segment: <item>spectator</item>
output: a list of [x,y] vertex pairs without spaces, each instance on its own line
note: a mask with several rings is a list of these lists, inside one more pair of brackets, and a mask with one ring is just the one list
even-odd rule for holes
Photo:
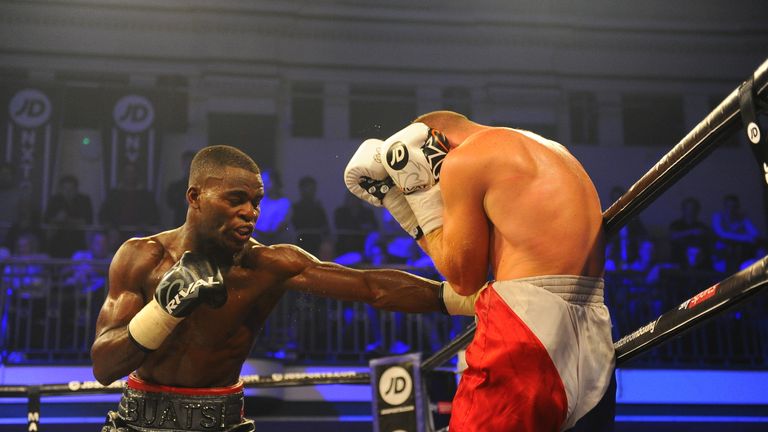
[[151,228],[159,224],[158,208],[153,194],[139,178],[138,166],[129,164],[124,167],[121,180],[116,188],[109,191],[99,213],[100,222],[118,233],[116,241],[121,243],[131,237],[146,235]]
[[188,187],[189,172],[192,160],[196,152],[193,150],[188,150],[182,153],[180,162],[182,170],[182,174],[180,178],[171,182],[166,189],[166,203],[172,213],[172,226],[176,227],[180,226],[185,222],[187,210],[186,192]]
[[317,183],[313,177],[309,176],[304,176],[299,181],[300,199],[293,204],[291,221],[296,232],[296,244],[316,256],[319,256],[321,246],[329,232],[329,225],[325,210],[321,202],[316,199]]
[[62,335],[61,345],[66,349],[86,349],[95,328],[96,319],[107,292],[107,276],[109,264],[113,255],[110,247],[107,233],[102,231],[95,231],[89,234],[88,249],[76,251],[71,257],[73,264],[63,270],[63,288],[67,294],[62,297],[61,305],[63,313],[61,319],[62,326],[65,330]]
[[18,239],[25,234],[31,234],[35,237],[36,247],[37,251],[45,251],[46,249],[44,242],[45,238],[44,232],[41,226],[41,213],[39,208],[28,194],[22,194],[14,205],[9,206],[15,209],[16,216],[12,224],[6,234],[4,241],[4,246],[11,251],[12,256],[17,256]]
[[50,233],[48,251],[51,256],[59,258],[70,257],[74,251],[85,248],[85,225],[93,224],[93,210],[90,197],[79,192],[79,181],[76,176],[66,175],[59,178],[57,193],[51,196],[47,204],[44,216],[44,222],[59,227]]
[[648,239],[641,241],[637,256],[635,260],[629,264],[627,270],[641,273],[645,275],[645,282],[649,285],[653,285],[659,282],[661,269],[680,268],[675,264],[661,261],[658,257],[656,244],[653,240]]
[[65,284],[79,287],[79,291],[84,292],[104,291],[106,287],[107,268],[113,254],[109,246],[109,240],[107,234],[101,231],[95,231],[90,234],[87,249],[76,251],[70,258],[75,262],[70,268],[66,270]]
[[365,248],[365,240],[369,233],[378,230],[378,222],[371,208],[366,206],[363,202],[357,199],[354,195],[347,193],[345,196],[344,204],[336,208],[334,212],[334,224],[337,232],[336,251],[337,256],[350,252],[363,252]]
[[730,274],[738,270],[740,263],[753,256],[758,235],[758,231],[752,222],[741,210],[739,196],[732,194],[727,194],[723,200],[723,209],[712,214],[712,226],[715,236],[715,251],[716,269]]
[[669,228],[669,235],[671,250],[671,261],[678,264],[683,268],[695,268],[702,269],[712,266],[709,262],[711,235],[709,227],[698,218],[702,206],[696,198],[688,197],[681,202],[681,217],[670,223]]
[[291,204],[288,198],[284,197],[282,191],[282,180],[279,172],[271,169],[266,169],[261,172],[265,195],[260,204],[261,213],[256,222],[253,237],[260,242],[267,245],[282,243],[288,242],[287,231],[291,210]]
[[[625,270],[629,268],[630,264],[638,259],[639,248],[641,243],[648,239],[647,231],[638,217],[632,219],[613,236],[608,241],[606,248],[606,252],[610,252],[610,255],[606,256],[606,260],[612,262],[616,270]],[[616,202],[625,192],[625,188],[618,186],[612,188],[610,196],[611,203]]]

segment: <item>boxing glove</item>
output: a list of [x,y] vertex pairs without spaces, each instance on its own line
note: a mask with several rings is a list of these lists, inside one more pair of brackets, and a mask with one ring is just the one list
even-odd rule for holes
[[422,123],[413,123],[390,137],[382,145],[381,152],[384,157],[384,168],[394,182],[403,192],[408,203],[425,235],[443,225],[442,214],[443,208],[439,185],[439,179],[442,163],[449,149],[447,140],[443,134]]
[[383,141],[376,139],[368,139],[362,143],[350,160],[345,169],[344,176],[345,183],[350,192],[364,201],[378,207],[384,206],[391,213],[393,217],[410,236],[418,239],[422,233],[416,218],[399,188],[395,187],[393,181],[388,175],[381,161],[380,149]]
[[182,256],[162,277],[155,291],[153,299],[132,318],[128,325],[128,333],[131,338],[140,348],[149,351],[157,349],[178,324],[195,309],[203,304],[216,308],[223,306],[227,300],[227,293],[220,270],[214,263],[202,256],[186,251]]

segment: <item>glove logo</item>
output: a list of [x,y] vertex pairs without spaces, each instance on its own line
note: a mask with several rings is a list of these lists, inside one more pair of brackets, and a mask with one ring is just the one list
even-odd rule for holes
[[397,170],[401,170],[408,164],[409,160],[409,154],[405,144],[401,142],[398,142],[388,148],[386,159],[387,163],[392,169]]
[[449,150],[446,137],[440,132],[434,129],[430,129],[429,134],[424,144],[423,151],[425,156],[429,162],[435,181],[439,181],[440,173],[443,161]]
[[[171,283],[170,289],[173,290],[179,289],[174,297],[170,300],[166,306],[166,311],[172,315],[174,310],[191,294],[197,291],[200,286],[212,287],[221,284],[221,282],[215,281],[213,277],[208,277],[208,280],[200,279],[189,284],[188,288],[186,290],[178,288],[183,287],[183,280],[177,280]],[[176,287],[177,283],[181,286]]]

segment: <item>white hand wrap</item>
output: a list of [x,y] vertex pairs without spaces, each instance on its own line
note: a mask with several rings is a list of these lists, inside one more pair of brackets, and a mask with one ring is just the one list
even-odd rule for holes
[[384,157],[384,168],[394,182],[403,192],[424,233],[427,234],[443,225],[443,204],[438,183],[440,167],[448,149],[440,147],[440,141],[430,134],[439,133],[432,130],[426,125],[422,123],[413,123],[390,137],[386,140],[381,148],[381,152]]
[[427,234],[443,226],[443,203],[440,185],[438,184],[430,188],[415,192],[404,196],[414,214],[416,219],[424,234]]
[[128,325],[128,332],[130,337],[146,351],[156,350],[174,329],[184,318],[178,318],[171,315],[153,298],[151,302],[144,306],[131,320]]
[[421,231],[417,219],[401,191],[393,183],[381,162],[380,149],[384,142],[377,139],[369,139],[364,141],[353,156],[345,169],[344,178],[347,188],[357,197],[377,207],[384,206],[407,233],[415,238],[421,237]]
[[440,297],[445,307],[445,312],[450,315],[475,316],[475,302],[481,291],[487,287],[487,284],[482,288],[476,292],[468,296],[463,296],[456,293],[447,281],[442,283],[441,290]]

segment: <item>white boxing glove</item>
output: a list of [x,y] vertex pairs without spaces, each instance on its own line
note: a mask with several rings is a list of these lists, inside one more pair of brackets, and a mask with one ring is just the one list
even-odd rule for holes
[[380,151],[383,141],[376,139],[369,139],[364,141],[352,157],[345,170],[344,175],[345,185],[354,195],[371,204],[378,207],[384,206],[391,213],[393,217],[410,236],[416,239],[422,236],[422,231],[414,214],[402,193],[394,184],[381,162]]
[[442,163],[449,149],[447,140],[443,134],[422,123],[413,123],[387,139],[382,147],[381,152],[384,157],[384,168],[397,186],[402,190],[425,235],[443,225],[442,212],[443,208],[442,199],[438,182]]

